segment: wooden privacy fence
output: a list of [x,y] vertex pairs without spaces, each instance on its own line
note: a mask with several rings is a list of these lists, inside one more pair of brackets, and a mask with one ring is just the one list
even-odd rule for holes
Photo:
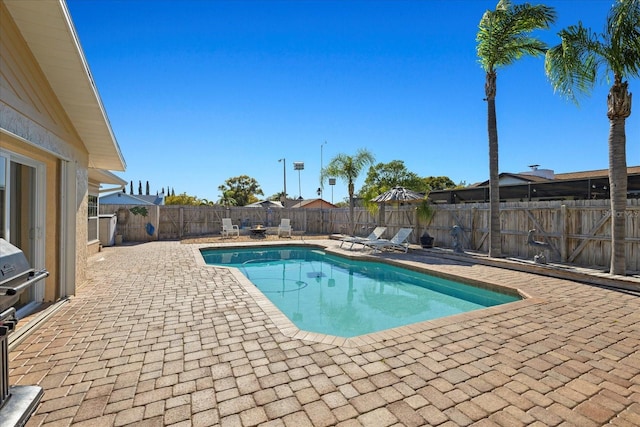
[[[573,201],[529,202],[510,202],[501,204],[501,229],[502,251],[504,256],[532,259],[539,251],[527,244],[528,231],[535,229],[534,239],[550,244],[546,254],[548,260],[566,262],[583,266],[609,267],[610,261],[610,205],[608,200],[579,200]],[[276,229],[282,218],[289,218],[295,233],[318,234],[349,233],[349,209],[307,209],[293,208],[275,209],[209,206],[162,206],[100,205],[100,214],[116,213],[118,218],[117,231],[125,241],[169,240],[220,234],[222,218],[229,218],[241,228],[241,233],[248,233],[250,227],[259,224]],[[372,213],[363,208],[356,208],[354,213],[356,234],[367,235],[377,225],[387,226],[386,238],[390,238],[402,227],[415,228],[410,238],[412,243],[419,243],[419,237],[426,230],[434,237],[436,246],[449,248],[453,247],[452,226],[457,225],[463,230],[461,243],[464,249],[488,254],[488,203],[468,204],[437,204],[433,218],[428,224],[417,216],[415,206],[389,206]],[[627,270],[640,271],[640,204],[638,199],[629,199],[626,214],[625,243]]]
[[[348,232],[349,209],[303,209],[295,208],[273,209],[238,207],[204,206],[177,206],[173,205],[151,206],[112,205],[102,204],[100,208],[100,214],[109,214],[116,213],[118,220],[116,229],[118,234],[122,235],[124,241],[169,240],[208,235],[220,235],[222,218],[231,218],[233,224],[238,225],[243,233],[248,233],[251,227],[259,224],[268,227],[277,228],[283,218],[289,218],[294,232],[313,234],[328,234]],[[374,217],[364,209],[357,209],[355,215],[359,233],[367,232],[375,226]],[[149,233],[151,227],[155,232]]]

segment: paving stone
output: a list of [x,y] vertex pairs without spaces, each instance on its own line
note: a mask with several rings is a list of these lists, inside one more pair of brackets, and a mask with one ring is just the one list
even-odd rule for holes
[[309,381],[319,394],[324,394],[333,392],[337,390],[337,388],[329,378],[323,374],[318,375],[314,375],[309,377]]
[[358,417],[358,421],[364,426],[370,426],[383,427],[390,426],[399,421],[388,409],[384,408],[379,408],[377,409],[363,414]]
[[389,403],[394,402],[400,400],[404,398],[404,395],[397,391],[394,387],[390,386],[388,387],[382,388],[377,391],[383,399]]
[[302,411],[297,412],[284,416],[282,420],[284,426],[289,427],[314,427],[312,422],[309,418],[306,413]]
[[57,398],[41,402],[41,409],[44,413],[71,407],[75,408],[75,412],[81,404],[83,399],[83,394],[76,394]]
[[530,410],[526,412],[544,425],[551,426],[555,426],[560,424],[564,420],[559,416],[554,413],[554,412],[538,406],[537,406],[530,409]]
[[488,417],[489,420],[502,427],[519,427],[528,425],[528,424],[515,417],[508,412],[504,411],[500,411],[492,414]]
[[221,417],[226,417],[230,415],[237,414],[243,411],[254,407],[255,403],[251,396],[238,396],[238,397],[224,401],[219,403],[218,408]]
[[331,409],[343,406],[349,403],[345,395],[339,391],[335,392],[329,393],[322,396],[321,398]]
[[326,403],[322,401],[314,401],[303,406],[304,410],[311,421],[313,426],[320,427],[335,425],[338,420],[332,412],[330,407]]
[[203,268],[194,261],[198,246],[174,242],[151,242],[107,248],[96,257],[89,256],[88,281],[80,286],[76,295],[10,353],[12,384],[41,384],[46,393],[31,422],[48,427],[66,425],[98,427],[119,425],[154,426],[279,426],[332,425],[349,426],[474,425],[479,426],[557,426],[640,425],[640,335],[634,325],[640,302],[626,295],[566,280],[545,277],[472,263],[463,265],[410,253],[398,257],[399,262],[422,263],[426,258],[441,274],[458,274],[492,283],[511,283],[537,299],[409,327],[409,334],[384,333],[381,340],[366,340],[353,347],[296,339],[281,331],[264,304],[257,301],[227,268]]
[[602,423],[609,421],[613,417],[615,416],[615,412],[599,404],[590,400],[580,403],[575,409],[575,411],[589,419]]
[[514,406],[509,406],[504,408],[503,412],[506,413],[520,421],[528,425],[531,425],[535,423],[536,419],[528,413]]
[[268,421],[264,408],[256,407],[245,410],[240,413],[240,418],[243,426],[255,426]]
[[[566,422],[570,423],[573,425],[584,427],[595,427],[601,424],[582,416],[582,415],[577,412],[570,409],[565,406],[555,403],[546,409],[552,413],[559,417]],[[562,423],[558,424],[562,426]]]
[[268,403],[264,406],[265,411],[269,419],[280,418],[292,413],[302,410],[302,407],[298,401],[295,397],[290,397],[288,398]]
[[451,407],[443,411],[447,417],[449,421],[443,425],[448,425],[449,422],[451,425],[462,426],[467,426],[473,424],[473,420],[466,415],[455,407]]
[[286,384],[281,385],[277,386],[274,389],[278,398],[279,399],[283,399],[294,395],[294,393],[290,387]]
[[336,425],[336,427],[363,427],[363,424],[362,424],[358,421],[354,419],[350,419],[339,423],[339,424]]
[[407,403],[403,401],[398,401],[390,404],[386,407],[399,421],[403,425],[409,427],[416,427],[425,425],[425,421],[423,417],[414,409]]
[[377,408],[383,407],[388,403],[383,399],[381,395],[376,392],[370,392],[350,399],[350,404],[361,414],[371,411]]
[[441,410],[444,410],[451,407],[456,403],[438,390],[430,386],[426,386],[417,392],[434,406]]
[[216,406],[215,393],[213,389],[205,389],[203,390],[196,391],[191,394],[191,398],[192,412],[197,413],[203,411],[208,410]]
[[357,417],[358,413],[355,408],[351,405],[347,404],[347,405],[332,409],[332,414],[333,413],[337,420],[341,422],[349,419],[353,419]]
[[113,426],[123,426],[129,424],[135,424],[143,420],[144,414],[144,407],[138,406],[134,408],[125,409],[118,412],[114,421]]

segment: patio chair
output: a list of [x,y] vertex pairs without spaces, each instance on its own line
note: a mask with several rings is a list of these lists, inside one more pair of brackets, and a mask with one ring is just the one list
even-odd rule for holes
[[386,231],[386,227],[376,227],[369,236],[366,237],[350,236],[339,239],[341,240],[340,248],[345,243],[351,243],[350,250],[352,249],[354,244],[362,244],[364,249],[364,243],[367,242],[375,241],[381,238],[385,231]]
[[222,221],[222,229],[221,231],[222,237],[228,237],[234,234],[238,237],[239,237],[239,229],[238,225],[236,225],[232,224],[231,218],[223,218]]
[[283,234],[288,234],[288,237],[291,237],[292,233],[292,228],[290,224],[290,219],[281,219],[281,223],[278,227],[278,237],[280,237],[282,233]]
[[373,252],[380,252],[384,249],[396,249],[401,250],[405,253],[408,253],[409,243],[407,240],[409,236],[413,230],[412,228],[402,228],[390,239],[380,239],[368,242],[362,244],[373,249]]

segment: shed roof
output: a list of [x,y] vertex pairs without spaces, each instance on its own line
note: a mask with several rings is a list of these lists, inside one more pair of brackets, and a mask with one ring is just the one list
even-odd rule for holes
[[158,195],[139,195],[127,194],[123,192],[117,192],[101,196],[98,201],[102,204],[112,204],[135,205],[163,205],[163,197]]

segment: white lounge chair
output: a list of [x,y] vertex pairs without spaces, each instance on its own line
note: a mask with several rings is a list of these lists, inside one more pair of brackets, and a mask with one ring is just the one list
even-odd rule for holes
[[402,228],[390,239],[379,239],[374,241],[362,243],[366,246],[372,248],[374,252],[379,252],[385,249],[397,249],[401,250],[406,253],[408,252],[409,244],[407,240],[412,231],[412,228]]
[[234,234],[238,237],[239,237],[239,229],[238,225],[236,225],[232,224],[231,218],[223,218],[222,221],[222,229],[221,231],[222,237],[228,237]]
[[290,224],[290,219],[281,219],[281,223],[278,227],[278,237],[280,237],[282,233],[283,234],[288,234],[288,237],[291,237],[292,233],[292,228]]
[[341,241],[340,248],[345,243],[351,243],[350,249],[352,249],[354,244],[362,244],[380,239],[386,230],[386,227],[376,227],[369,236],[365,237],[351,236],[340,239]]

